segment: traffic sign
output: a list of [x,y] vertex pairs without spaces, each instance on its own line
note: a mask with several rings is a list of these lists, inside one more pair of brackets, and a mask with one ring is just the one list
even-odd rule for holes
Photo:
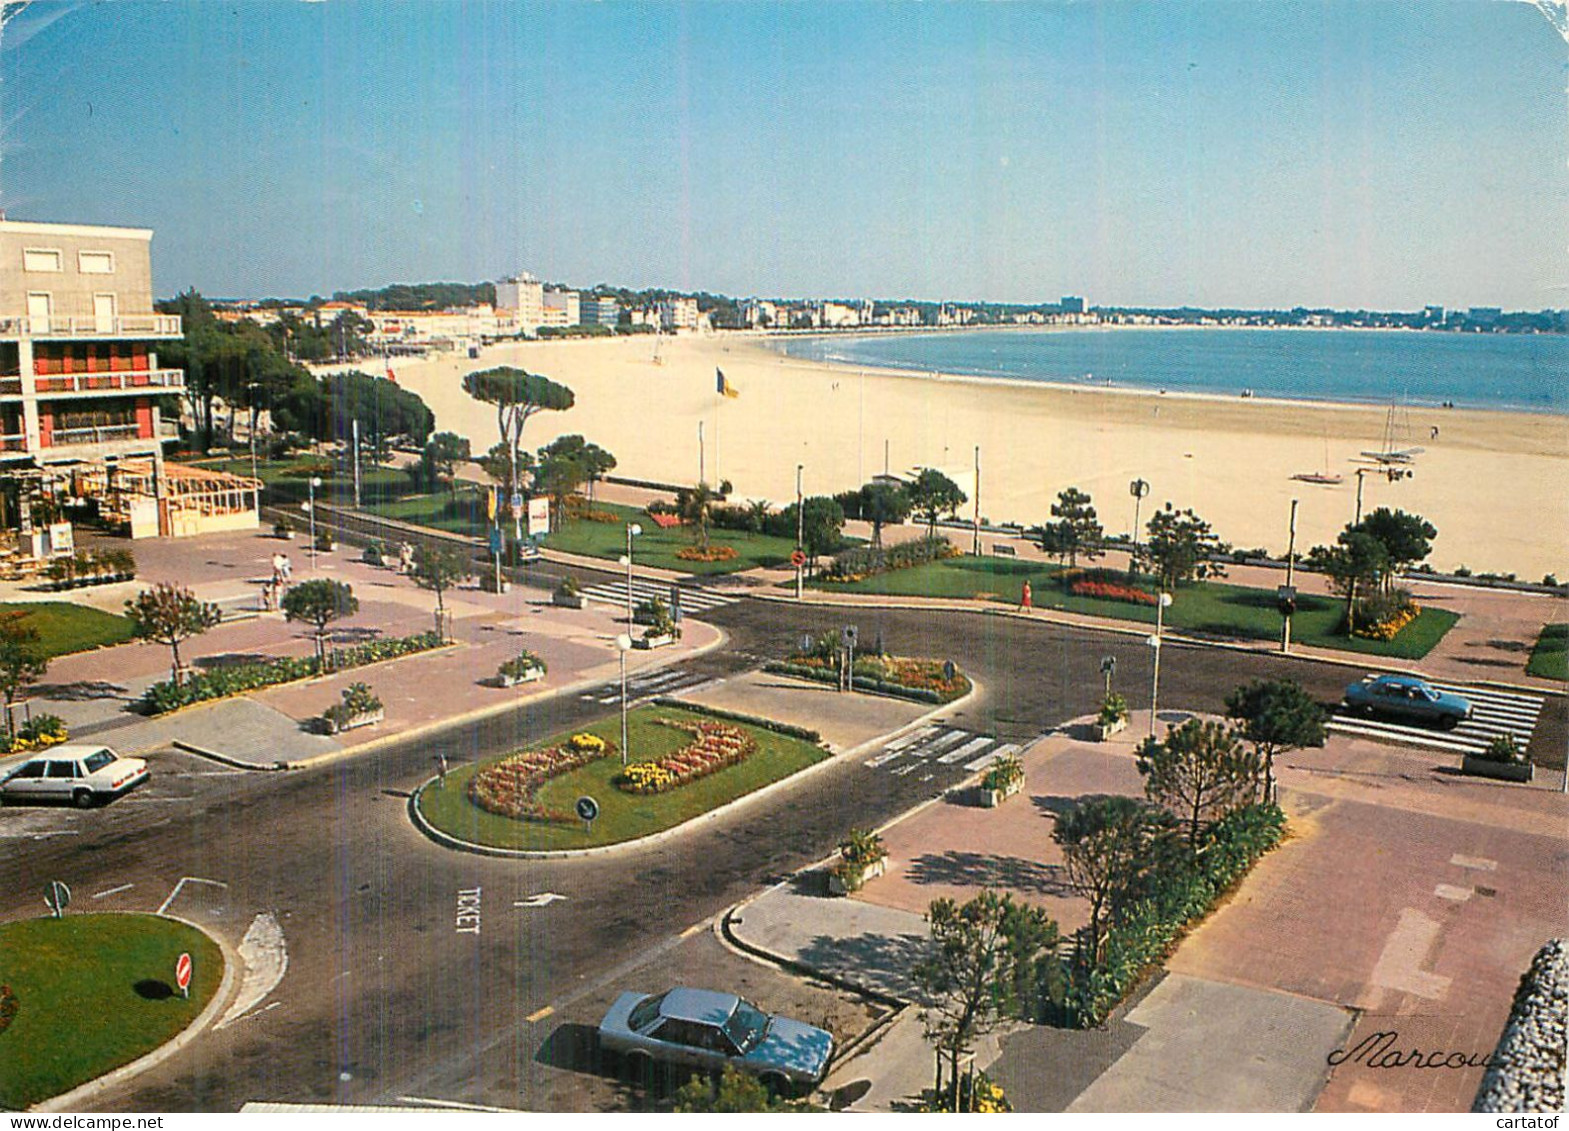
[[175,968],[175,977],[177,985],[183,996],[189,998],[188,990],[191,980],[193,963],[190,953],[184,952],[178,957]]
[[499,555],[503,549],[503,537],[499,527],[491,527],[489,531],[489,549],[492,555]]
[[591,821],[598,817],[599,807],[596,800],[589,796],[583,796],[578,799],[575,806],[578,816],[585,821]]
[[806,556],[802,550],[796,550],[791,553],[790,558],[792,566],[799,568],[805,564],[806,560]]
[[520,493],[515,493],[510,496],[509,502],[510,504],[510,509],[514,515],[521,513],[524,507],[524,496]]
[[56,918],[61,916],[65,908],[71,901],[71,893],[69,887],[61,881],[51,881],[45,889],[44,897],[46,905],[50,907]]
[[858,630],[856,625],[846,625],[842,630],[842,637],[844,644],[848,647],[852,647],[857,643],[858,635]]

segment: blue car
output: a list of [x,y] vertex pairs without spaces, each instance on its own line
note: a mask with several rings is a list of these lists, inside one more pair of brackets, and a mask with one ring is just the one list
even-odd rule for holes
[[623,992],[608,1010],[598,1029],[600,1049],[621,1055],[630,1068],[645,1068],[655,1062],[717,1072],[729,1064],[757,1076],[775,1092],[788,1093],[801,1085],[817,1085],[825,1075],[833,1049],[833,1036],[824,1030],[785,1017],[768,1014],[734,994],[691,988],[675,988],[659,995]]
[[1400,719],[1450,729],[1472,716],[1472,706],[1469,701],[1457,695],[1438,690],[1424,680],[1413,676],[1386,674],[1350,685],[1344,693],[1345,706],[1351,711]]

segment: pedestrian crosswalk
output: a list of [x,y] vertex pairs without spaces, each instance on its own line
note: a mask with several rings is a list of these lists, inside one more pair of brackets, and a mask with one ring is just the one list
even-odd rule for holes
[[1333,732],[1422,746],[1464,754],[1484,751],[1498,735],[1510,735],[1522,752],[1527,749],[1545,700],[1542,695],[1431,681],[1434,688],[1463,697],[1472,704],[1473,716],[1449,730],[1348,713],[1344,705],[1337,708],[1327,727]]
[[[629,675],[627,682],[626,693],[628,702],[685,691],[689,691],[723,682],[723,678],[716,678],[683,667],[671,667]],[[580,699],[607,705],[620,703],[622,695],[621,684],[617,681],[596,686],[585,690],[578,695]]]
[[[632,582],[632,595],[634,604],[644,602],[658,596],[668,607],[672,605],[672,588],[679,589],[680,608],[683,614],[697,614],[732,603],[738,599],[736,595],[723,594],[691,586],[657,582],[634,578]],[[582,587],[581,593],[592,600],[613,604],[625,609],[627,602],[627,583],[624,579]]]
[[924,766],[938,765],[959,766],[966,772],[974,772],[985,768],[1000,757],[1019,754],[1022,746],[961,728],[932,723],[918,728],[887,742],[876,755],[865,762],[866,766],[874,769],[890,765],[890,772],[897,776],[907,775]]

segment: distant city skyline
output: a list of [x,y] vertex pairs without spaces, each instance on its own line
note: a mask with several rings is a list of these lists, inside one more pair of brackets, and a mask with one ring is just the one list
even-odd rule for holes
[[194,288],[224,297],[305,296],[405,282],[495,280],[521,270],[583,288],[595,283],[769,297],[845,297],[1037,304],[1076,294],[1096,306],[1419,310],[1425,306],[1569,307],[1569,181],[1563,39],[1526,3],[1326,4],[717,5],[325,3],[125,3],[106,5],[35,3],[8,24],[0,48],[0,202],[12,218],[152,227],[156,292]]

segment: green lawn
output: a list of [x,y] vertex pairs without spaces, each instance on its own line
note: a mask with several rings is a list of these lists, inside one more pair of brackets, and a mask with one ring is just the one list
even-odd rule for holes
[[[1030,581],[1034,606],[1153,624],[1156,619],[1155,608],[1118,601],[1072,595],[1061,589],[1058,565],[962,556],[844,584],[813,582],[821,590],[875,594],[988,599],[1017,606],[1025,580]],[[1248,639],[1279,639],[1282,623],[1273,590],[1253,589],[1212,581],[1180,587],[1166,613],[1166,624],[1177,630]],[[1338,632],[1343,603],[1332,597],[1301,595],[1293,622],[1293,640],[1301,644],[1403,659],[1419,659],[1432,649],[1459,617],[1448,610],[1427,608],[1393,640],[1387,642],[1346,637]]]
[[107,613],[91,607],[61,601],[0,603],[0,612],[19,611],[27,614],[23,621],[38,631],[44,650],[50,658],[103,646],[122,643],[132,638],[132,623],[123,616]]
[[[308,469],[333,463],[330,458],[301,455],[282,460],[258,460],[257,473],[264,483],[263,505],[277,505],[305,501],[310,495]],[[361,498],[366,507],[410,494],[416,489],[404,470],[362,465],[361,476]],[[351,506],[353,502],[353,472],[344,467],[336,467],[329,471],[317,472],[323,483],[315,495],[325,503],[340,506]],[[248,456],[197,461],[194,466],[250,477],[252,465]]]
[[[828,756],[822,749],[806,741],[735,722],[755,738],[759,748],[743,762],[662,794],[636,795],[623,792],[611,783],[621,770],[620,756],[612,755],[547,782],[538,795],[545,805],[571,812],[577,798],[588,794],[599,803],[600,813],[589,836],[580,821],[568,824],[525,821],[494,814],[471,803],[466,796],[467,781],[487,762],[457,768],[448,774],[445,787],[431,785],[422,792],[419,803],[423,816],[435,827],[469,842],[514,849],[559,850],[611,844],[667,829],[798,771]],[[692,741],[688,732],[656,723],[659,718],[698,720],[709,717],[677,708],[644,706],[629,713],[629,744],[632,762],[659,760]],[[619,714],[584,728],[614,744],[620,743]],[[538,745],[549,746],[567,739],[564,733]]]
[[[0,924],[0,982],[12,988],[20,1007],[10,1026],[0,1033],[0,1109],[21,1110],[97,1077],[162,1045],[190,1024],[219,988],[224,967],[219,947],[194,927],[149,915],[71,914],[60,919],[42,918]],[[188,1001],[174,989],[174,964],[182,950],[193,955],[193,974]]]
[[1529,675],[1558,680],[1569,680],[1569,624],[1551,624],[1544,627],[1536,643],[1526,670]]
[[[565,552],[617,561],[626,551],[626,524],[638,523],[644,532],[634,539],[634,560],[640,565],[696,575],[715,575],[787,563],[794,548],[793,539],[731,531],[711,530],[710,543],[735,548],[738,557],[722,562],[696,562],[677,558],[677,552],[694,544],[689,528],[659,528],[642,509],[598,501],[592,508],[616,515],[615,522],[572,520],[545,538],[544,546]],[[446,493],[412,496],[382,502],[366,508],[390,518],[482,538],[489,525],[482,491],[466,486],[453,495]]]

